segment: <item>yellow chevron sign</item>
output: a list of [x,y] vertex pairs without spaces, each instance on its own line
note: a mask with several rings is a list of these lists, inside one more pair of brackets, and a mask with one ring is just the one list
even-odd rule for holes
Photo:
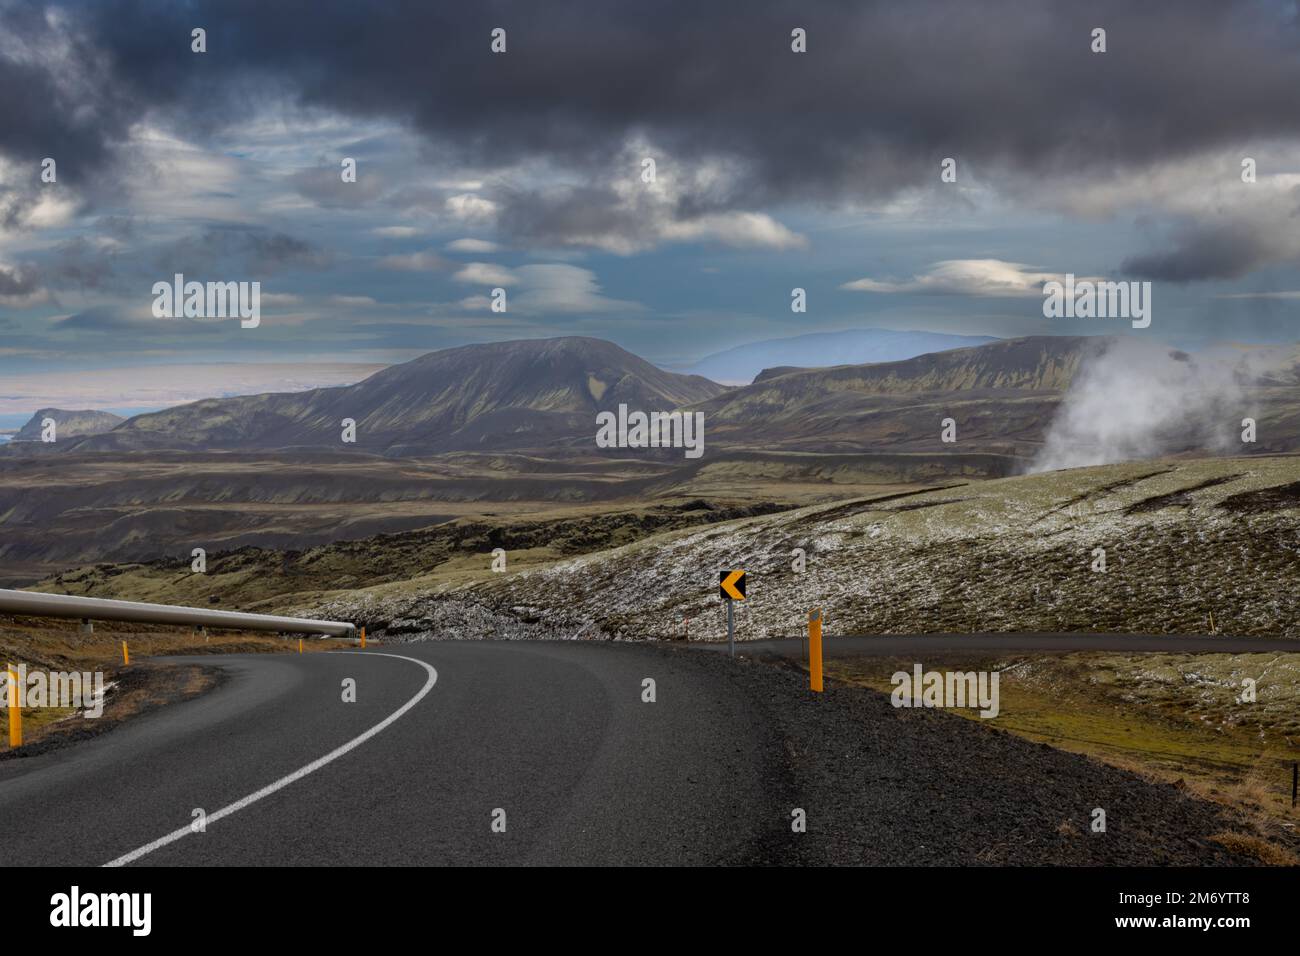
[[730,600],[744,600],[746,595],[745,570],[720,571],[720,594],[723,599]]

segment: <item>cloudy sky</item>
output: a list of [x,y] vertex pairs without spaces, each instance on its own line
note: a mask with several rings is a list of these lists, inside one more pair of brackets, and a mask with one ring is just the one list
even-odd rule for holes
[[[1129,331],[1126,321],[1043,318],[1041,282],[1062,273],[1153,282],[1153,326],[1141,333],[1192,347],[1212,342],[1295,342],[1300,303],[1300,18],[1295,2],[1160,0],[1144,2],[647,2],[167,2],[0,2],[0,400],[75,391],[91,368],[102,382],[197,380],[189,373],[138,372],[141,367],[266,363],[259,385],[325,382],[352,369],[475,341],[566,334],[606,337],[662,365],[680,365],[737,343],[814,331],[868,327],[990,334],[1108,334]],[[178,272],[195,281],[260,281],[262,324],[152,317],[152,286]],[[807,313],[790,311],[791,288],[807,289]],[[506,289],[508,312],[491,312],[488,294]],[[941,162],[956,159],[957,182],[941,182]],[[356,159],[357,182],[342,182],[343,159]],[[57,181],[41,182],[43,159],[56,160]],[[806,30],[806,53],[791,50],[793,29]],[[193,29],[206,30],[206,53],[192,51]],[[491,51],[493,29],[505,29],[506,52]],[[1255,182],[1242,182],[1243,159],[1255,160]],[[1096,27],[1105,28],[1105,53],[1092,52]],[[655,181],[644,182],[644,160],[655,160]]]

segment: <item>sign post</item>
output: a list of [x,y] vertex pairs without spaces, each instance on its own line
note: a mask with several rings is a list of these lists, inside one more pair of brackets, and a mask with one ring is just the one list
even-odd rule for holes
[[727,602],[728,624],[728,637],[729,653],[734,659],[734,602],[738,600],[744,600],[746,596],[746,572],[742,570],[720,571],[719,580],[719,594]]
[[730,600],[727,602],[728,620],[728,640],[729,656],[734,657],[734,602]]

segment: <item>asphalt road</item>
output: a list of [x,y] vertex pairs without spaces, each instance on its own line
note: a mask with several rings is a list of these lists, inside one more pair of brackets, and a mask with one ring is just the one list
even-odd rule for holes
[[[180,658],[225,667],[234,678],[198,699],[165,707],[90,741],[28,759],[0,763],[0,817],[4,822],[6,863],[100,865],[123,858],[180,830],[180,837],[135,859],[144,864],[336,865],[729,862],[750,858],[764,830],[782,824],[762,761],[771,749],[743,694],[703,683],[703,674],[658,655],[617,653],[583,644],[440,643],[374,648],[363,652]],[[340,757],[219,819],[214,815],[309,765],[380,724],[426,689],[432,675],[426,663],[436,669],[436,684],[405,713]],[[205,833],[188,832],[196,808],[210,817]],[[644,677],[656,679],[656,703],[641,702]],[[357,702],[342,702],[343,679],[356,679]],[[505,809],[506,833],[491,832],[496,808]]]
[[[224,668],[231,678],[200,698],[159,709],[87,742],[0,764],[0,820],[4,820],[4,861],[12,865],[354,865],[867,862],[1198,862],[1222,856],[1206,837],[1223,826],[1216,811],[1175,791],[941,712],[898,712],[885,696],[845,688],[810,696],[804,679],[787,669],[682,649],[587,643],[449,642],[383,646],[358,652],[177,658]],[[1099,805],[1111,809],[1113,840],[1069,841],[1059,836],[1060,822]],[[882,653],[934,652],[938,638],[867,639]],[[1207,638],[1218,650],[1291,649],[1276,642]],[[806,807],[812,820],[806,837],[791,836],[791,808]],[[961,638],[985,650],[1024,638]],[[655,680],[656,702],[642,702],[644,678]],[[356,703],[342,701],[342,683],[356,680]],[[207,815],[205,832],[190,829],[197,809]],[[497,809],[505,810],[505,833],[492,832]]]

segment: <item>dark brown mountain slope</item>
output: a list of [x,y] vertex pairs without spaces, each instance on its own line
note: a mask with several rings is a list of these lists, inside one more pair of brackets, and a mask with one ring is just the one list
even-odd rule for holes
[[1103,337],[1057,337],[1041,336],[1001,341],[979,346],[923,355],[903,361],[813,369],[779,369],[763,372],[751,385],[735,389],[691,406],[705,413],[713,443],[747,447],[774,446],[809,451],[830,452],[861,449],[934,451],[944,447],[939,441],[942,418],[951,417],[956,421],[961,449],[1030,455],[1039,444],[1061,398],[1084,362],[1101,354],[1111,340]]
[[[130,419],[113,432],[80,442],[79,451],[150,449],[287,449],[313,447],[394,455],[429,454],[457,450],[543,450],[570,443],[591,451],[597,411],[616,409],[621,402],[643,410],[668,410],[718,395],[724,387],[703,378],[666,372],[611,343],[591,338],[569,337],[473,345],[440,351],[379,372],[356,385],[294,393],[268,394],[202,401]],[[343,419],[356,421],[356,443],[348,446],[341,441]]]

